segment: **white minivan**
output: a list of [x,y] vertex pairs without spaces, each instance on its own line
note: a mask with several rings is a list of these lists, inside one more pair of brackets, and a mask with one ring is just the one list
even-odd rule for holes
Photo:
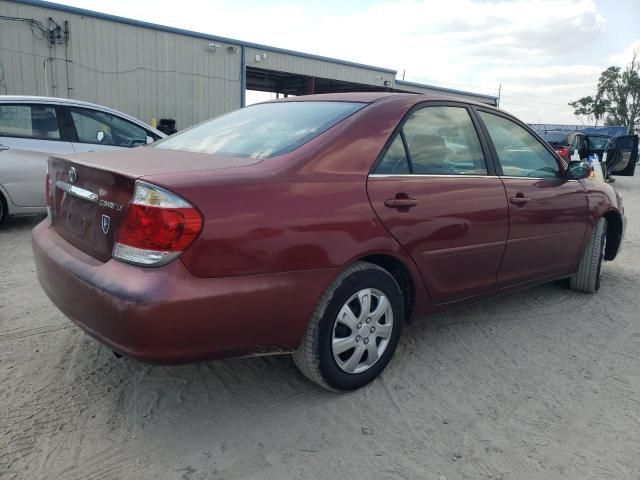
[[151,143],[167,135],[126,114],[103,106],[70,99],[30,96],[0,96],[0,223],[9,216],[39,214],[46,213],[45,196],[45,181],[48,156],[52,154],[65,154],[135,147]]

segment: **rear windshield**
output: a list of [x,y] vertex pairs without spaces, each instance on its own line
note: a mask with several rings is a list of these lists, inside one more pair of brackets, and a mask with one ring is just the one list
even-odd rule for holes
[[343,102],[288,102],[260,104],[241,109],[205,122],[153,144],[157,148],[203,153],[256,158],[267,158],[292,151],[365,106],[365,103]]
[[554,145],[568,145],[568,134],[560,132],[559,133],[553,132],[546,132],[542,136],[549,144]]
[[589,149],[597,150],[601,150],[604,149],[609,140],[609,137],[601,136],[588,136],[587,138]]

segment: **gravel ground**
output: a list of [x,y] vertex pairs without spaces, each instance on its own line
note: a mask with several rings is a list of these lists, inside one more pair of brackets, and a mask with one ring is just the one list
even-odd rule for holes
[[640,258],[640,178],[619,178],[615,186],[623,193],[630,223],[622,255],[604,267],[602,290],[594,296],[570,292],[561,281],[451,312],[411,326],[404,334],[394,359],[379,380],[355,393],[339,395],[323,391],[303,379],[287,356],[232,360],[169,368],[145,365],[113,354],[67,321],[43,294],[35,278],[29,235],[37,220],[15,219],[0,230],[0,478],[14,479],[296,479],[347,478],[394,479],[640,479]]

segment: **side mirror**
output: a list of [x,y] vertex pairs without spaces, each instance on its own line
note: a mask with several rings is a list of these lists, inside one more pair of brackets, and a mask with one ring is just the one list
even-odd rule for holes
[[576,179],[574,180],[582,179],[590,177],[593,171],[592,165],[586,162],[582,161],[571,161],[568,166],[566,174],[566,179]]
[[102,143],[105,137],[105,133],[102,131],[98,131],[96,134],[96,138],[99,143]]
[[154,142],[155,141],[153,137],[149,136],[146,136],[145,144],[146,143],[148,145]]

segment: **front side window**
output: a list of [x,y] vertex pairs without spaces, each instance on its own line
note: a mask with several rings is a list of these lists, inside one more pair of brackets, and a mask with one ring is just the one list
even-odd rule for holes
[[516,177],[552,178],[560,178],[560,168],[554,156],[528,131],[514,122],[498,115],[480,111],[479,114],[487,129],[495,148],[504,175]]
[[404,125],[403,130],[407,144],[412,172],[416,174],[448,174],[471,175],[487,175],[487,170],[485,160],[477,134],[467,110],[463,107],[434,106],[420,109],[411,113]]
[[5,104],[0,106],[0,136],[28,138],[44,140],[60,140],[60,134],[55,107],[48,105],[39,105],[17,104],[11,105]]
[[89,109],[68,107],[78,136],[78,142],[82,143],[97,144],[124,147],[133,147],[146,144],[147,131],[143,128],[119,117],[105,112]]
[[300,101],[259,104],[240,109],[205,122],[155,143],[152,147],[166,149],[263,159],[292,151],[364,107],[365,103],[320,101],[316,102]]

